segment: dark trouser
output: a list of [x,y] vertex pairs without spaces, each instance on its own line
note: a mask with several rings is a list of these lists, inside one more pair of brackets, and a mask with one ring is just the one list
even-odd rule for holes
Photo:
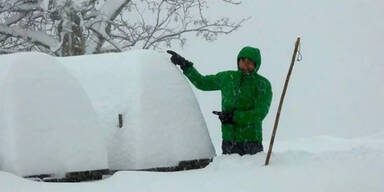
[[259,152],[263,151],[263,146],[261,142],[239,142],[227,141],[223,141],[222,144],[222,148],[223,154],[232,154],[236,153],[240,155],[250,154],[251,155],[255,154]]

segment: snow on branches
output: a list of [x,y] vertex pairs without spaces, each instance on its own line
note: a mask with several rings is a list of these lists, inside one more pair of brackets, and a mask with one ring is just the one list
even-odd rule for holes
[[[209,41],[215,40],[218,35],[231,33],[240,27],[246,19],[236,22],[232,22],[227,18],[220,18],[211,21],[203,14],[208,8],[206,0],[0,0],[0,53],[8,53],[22,51],[39,51],[58,56],[78,55],[109,52],[118,52],[132,48],[155,49],[166,46],[171,46],[174,41],[184,45],[186,41],[185,33],[193,33]],[[233,0],[222,0],[222,2],[236,5],[241,3]]]

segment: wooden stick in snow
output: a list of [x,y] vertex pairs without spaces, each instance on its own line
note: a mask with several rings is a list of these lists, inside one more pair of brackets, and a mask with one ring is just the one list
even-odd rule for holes
[[292,71],[296,58],[298,50],[298,48],[300,44],[300,37],[298,37],[295,45],[294,52],[292,58],[290,67],[286,78],[282,94],[280,100],[277,113],[275,120],[272,136],[270,142],[269,148],[266,159],[265,164],[266,167],[269,163],[271,155],[277,129],[279,121],[281,111],[287,88],[290,78]]

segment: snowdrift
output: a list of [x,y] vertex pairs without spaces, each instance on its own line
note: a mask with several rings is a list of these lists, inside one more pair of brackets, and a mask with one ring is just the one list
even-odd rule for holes
[[319,192],[384,192],[384,169],[383,165],[384,155],[384,141],[382,135],[371,137],[351,139],[329,136],[303,138],[299,140],[287,140],[283,142],[277,141],[270,166],[263,166],[267,153],[260,153],[251,156],[225,155],[216,157],[210,165],[203,169],[169,173],[126,171],[119,171],[107,179],[102,181],[71,184],[35,182],[17,177],[13,175],[0,171],[0,192],[6,192],[24,191],[29,192],[54,191],[67,192],[82,192],[86,191],[97,192],[119,192],[136,191],[157,192],[161,191],[174,192],[210,192],[214,191],[227,192],[241,191],[246,192],[264,191],[273,192],[300,192],[304,191]]
[[[194,95],[187,81],[178,69],[170,63],[168,55],[149,51],[140,50],[123,53],[57,58],[37,53],[25,53],[0,56],[1,93],[0,102],[0,169],[22,175],[105,169],[119,170],[124,169],[141,169],[176,166],[180,161],[212,158],[215,153],[207,128]],[[123,115],[123,128],[118,128],[118,113]]]

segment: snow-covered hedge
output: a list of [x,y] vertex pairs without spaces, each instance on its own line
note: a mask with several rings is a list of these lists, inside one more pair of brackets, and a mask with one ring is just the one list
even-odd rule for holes
[[[22,53],[0,56],[0,169],[22,175],[47,174],[100,169],[141,169],[174,166],[180,161],[197,159],[212,158],[215,152],[197,102],[187,81],[176,67],[171,64],[167,55],[150,51],[139,50],[124,53],[57,58],[38,53]],[[118,129],[118,114],[123,114],[123,127]]]

